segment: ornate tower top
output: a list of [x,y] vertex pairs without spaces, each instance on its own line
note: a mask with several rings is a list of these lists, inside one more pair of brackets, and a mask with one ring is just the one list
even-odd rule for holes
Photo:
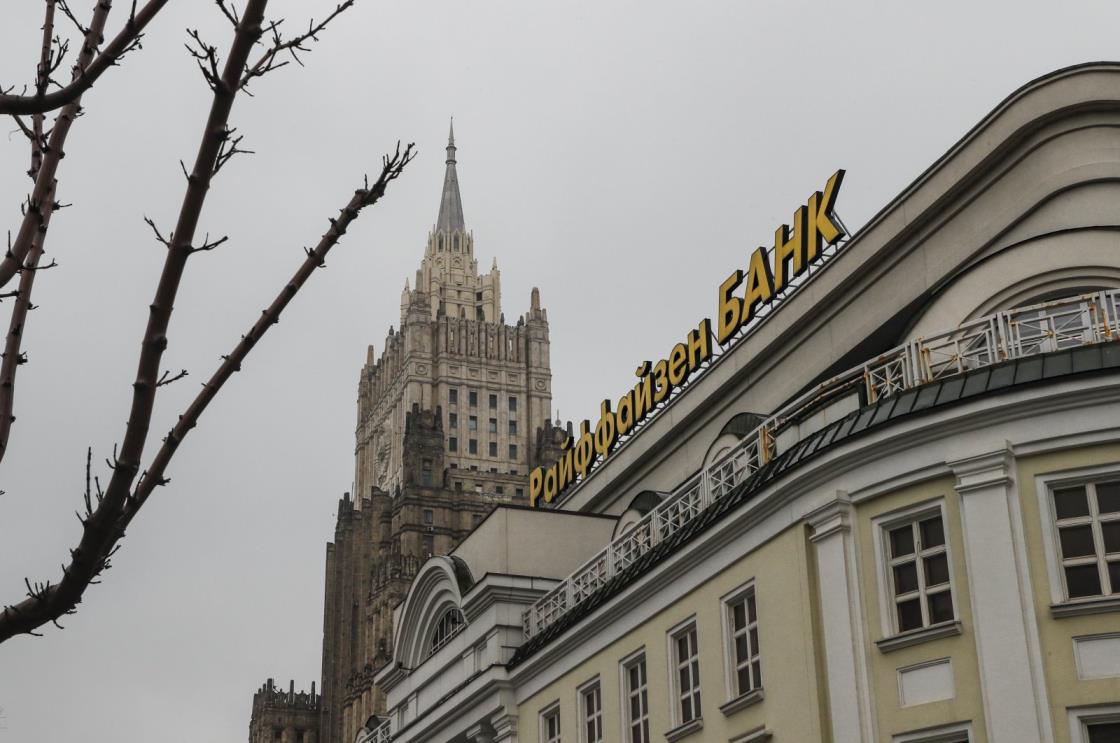
[[465,231],[465,223],[456,168],[456,147],[454,141],[453,122],[452,118],[447,148],[446,168],[439,212],[436,227],[436,231]]

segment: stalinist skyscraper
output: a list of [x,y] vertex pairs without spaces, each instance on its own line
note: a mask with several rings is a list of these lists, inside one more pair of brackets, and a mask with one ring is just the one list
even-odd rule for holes
[[557,434],[550,424],[551,392],[548,321],[536,288],[529,292],[529,309],[510,324],[503,315],[500,273],[494,258],[489,273],[480,273],[473,235],[466,227],[457,170],[456,148],[452,129],[447,146],[446,168],[436,223],[429,233],[420,267],[401,293],[399,327],[389,327],[379,356],[371,344],[358,383],[354,491],[340,499],[334,541],[327,544],[321,697],[279,690],[268,683],[255,695],[250,743],[280,740],[284,743],[350,743],[369,718],[383,710],[383,698],[371,679],[390,656],[393,638],[392,608],[402,600],[414,575],[427,556],[447,553],[474,528],[496,503],[527,501],[527,473],[547,456]]

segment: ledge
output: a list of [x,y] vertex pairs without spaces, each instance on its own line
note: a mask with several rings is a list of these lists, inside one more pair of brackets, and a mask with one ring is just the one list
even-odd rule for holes
[[667,743],[672,743],[700,730],[703,728],[703,724],[702,717],[698,717],[689,722],[678,726],[664,733]]
[[1050,606],[1051,615],[1056,618],[1115,612],[1120,612],[1120,594],[1111,596],[1097,597],[1089,599],[1078,599],[1056,604]]
[[764,743],[772,739],[772,734],[765,726],[761,726],[750,731],[738,737],[731,739],[730,743]]
[[881,652],[887,653],[907,647],[947,637],[959,635],[963,632],[960,620],[950,621],[928,627],[910,631],[878,640],[875,644]]
[[723,715],[728,716],[743,709],[762,701],[764,697],[763,688],[759,687],[728,701],[718,709]]

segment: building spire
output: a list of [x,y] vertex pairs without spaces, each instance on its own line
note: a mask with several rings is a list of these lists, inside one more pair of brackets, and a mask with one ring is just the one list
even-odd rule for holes
[[456,169],[456,147],[454,142],[453,119],[452,120],[447,148],[446,168],[439,212],[436,226],[436,230],[461,231],[465,230],[465,224]]

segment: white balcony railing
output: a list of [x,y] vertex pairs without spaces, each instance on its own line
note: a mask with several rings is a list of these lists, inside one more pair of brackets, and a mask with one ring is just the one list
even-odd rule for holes
[[617,538],[523,613],[524,634],[529,639],[558,621],[568,610],[587,598],[663,540],[679,531],[777,454],[776,437],[838,399],[858,394],[861,404],[870,404],[912,388],[1007,360],[1120,339],[1120,289],[1071,297],[1003,312],[966,322],[956,329],[930,337],[914,339],[862,365],[831,378],[781,408],[722,457],[683,484],[632,527]]

